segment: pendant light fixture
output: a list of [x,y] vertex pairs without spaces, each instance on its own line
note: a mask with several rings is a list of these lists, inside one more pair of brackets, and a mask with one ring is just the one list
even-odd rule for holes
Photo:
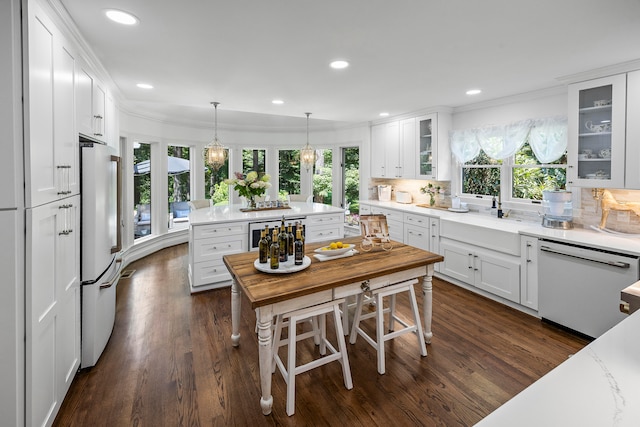
[[213,169],[217,171],[221,166],[223,166],[227,158],[227,151],[220,143],[217,136],[217,107],[219,104],[219,102],[210,102],[214,106],[215,114],[214,137],[213,141],[206,146],[207,151],[206,154],[206,162],[213,167]]
[[306,168],[307,172],[315,163],[317,158],[316,154],[316,150],[310,146],[309,141],[309,117],[311,113],[307,112],[306,114],[307,118],[307,139],[305,147],[300,151],[300,155],[301,165]]

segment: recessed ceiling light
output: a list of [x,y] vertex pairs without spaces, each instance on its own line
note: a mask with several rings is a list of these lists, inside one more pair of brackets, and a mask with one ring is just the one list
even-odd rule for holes
[[113,9],[105,10],[105,15],[110,19],[115,22],[125,25],[134,25],[139,23],[139,19],[130,13],[119,10]]
[[330,63],[330,66],[335,69],[343,69],[348,67],[349,65],[349,63],[347,61],[343,60],[337,60]]
[[136,85],[138,88],[147,89],[153,89],[153,86],[151,84],[143,83],[139,83]]
[[390,116],[389,115],[389,113],[387,112],[383,112],[379,114],[379,116],[384,117]]
[[471,89],[466,92],[467,95],[476,95],[481,93],[482,91],[479,89]]
[[285,104],[284,103],[284,101],[280,99],[274,99],[273,101],[272,99],[272,104],[279,105]]

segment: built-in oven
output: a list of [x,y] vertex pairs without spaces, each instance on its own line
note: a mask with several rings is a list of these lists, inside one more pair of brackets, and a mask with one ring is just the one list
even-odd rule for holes
[[[249,243],[248,247],[249,251],[257,251],[259,247],[259,242],[261,238],[261,231],[267,229],[268,229],[271,234],[275,228],[279,228],[282,224],[282,220],[272,220],[268,221],[258,221],[249,223]],[[306,216],[298,216],[296,217],[285,217],[285,226],[290,224],[294,227],[296,223],[301,223],[303,227],[303,233],[305,228]]]
[[598,337],[626,317],[619,311],[620,291],[639,279],[640,260],[638,256],[555,241],[541,239],[538,246],[539,264],[538,276],[539,280],[539,308],[538,313],[542,319],[558,324],[593,338]]

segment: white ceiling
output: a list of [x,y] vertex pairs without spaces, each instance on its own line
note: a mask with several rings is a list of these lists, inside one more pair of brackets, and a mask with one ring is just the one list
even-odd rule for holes
[[[640,58],[640,0],[301,0],[60,0],[120,90],[128,109],[172,118],[211,122],[213,115],[210,101],[219,101],[219,123],[263,123],[305,125],[304,111],[312,112],[312,119],[359,123],[378,119],[381,111],[395,115],[437,106],[460,106],[561,85],[558,78]],[[141,20],[137,26],[125,27],[106,20],[103,9],[115,8],[131,12]],[[344,70],[332,70],[328,64],[335,59],[348,59],[352,65]],[[136,88],[138,82],[148,82],[156,87],[151,91]],[[464,92],[472,88],[482,88],[482,94],[471,98]],[[272,105],[271,99],[282,98],[285,105]]]

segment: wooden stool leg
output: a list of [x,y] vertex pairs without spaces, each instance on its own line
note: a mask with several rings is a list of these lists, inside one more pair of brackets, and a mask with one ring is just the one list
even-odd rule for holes
[[416,327],[416,333],[418,340],[422,356],[427,356],[427,351],[422,328],[420,316],[418,309],[417,300],[413,287],[414,286],[410,286],[409,291],[410,299],[415,323]]
[[350,340],[349,340],[351,344],[355,344],[357,337],[358,333],[357,328],[358,330],[361,314],[364,298],[364,294],[358,294],[356,300],[356,305],[352,327],[350,335]]
[[290,417],[295,411],[295,382],[296,360],[296,330],[297,318],[292,315],[289,319],[288,341],[287,380],[287,393],[286,412]]
[[391,296],[390,294],[389,313],[389,326],[388,331],[394,331],[395,329],[395,316],[396,298],[396,294],[392,294]]
[[378,370],[380,374],[385,374],[385,358],[384,321],[383,296],[379,292],[376,296],[376,301],[377,305],[376,310],[376,334],[377,348]]
[[336,327],[336,334],[338,343],[339,351],[341,354],[341,359],[340,361],[342,365],[344,384],[347,389],[352,389],[353,387],[352,379],[346,345],[345,337],[340,320],[340,313],[338,307],[334,305],[334,319]]
[[282,315],[278,315],[276,318],[275,328],[274,333],[272,347],[272,352],[273,356],[272,363],[272,373],[274,373],[276,369],[276,356],[278,352],[280,345],[282,329],[283,317]]

